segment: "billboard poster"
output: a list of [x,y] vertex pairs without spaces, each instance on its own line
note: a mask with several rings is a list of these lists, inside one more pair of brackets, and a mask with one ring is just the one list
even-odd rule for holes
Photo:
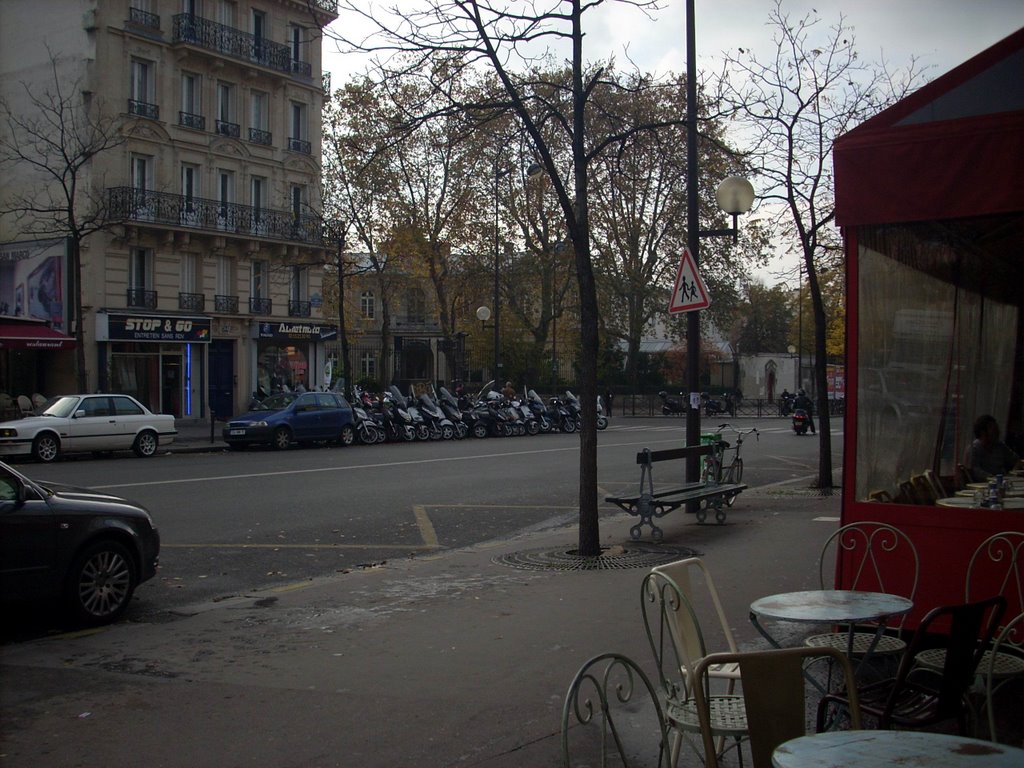
[[67,327],[66,308],[67,243],[65,239],[55,239],[6,243],[0,244],[0,316],[32,318],[46,321],[54,330],[65,332]]

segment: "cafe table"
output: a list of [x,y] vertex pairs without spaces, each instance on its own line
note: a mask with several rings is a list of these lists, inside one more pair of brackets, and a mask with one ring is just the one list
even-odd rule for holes
[[[972,497],[960,496],[955,496],[937,499],[936,504],[940,506],[962,508],[967,509],[976,508]],[[1002,505],[1003,509],[1016,510],[1024,510],[1024,497],[1014,497],[1003,498]]]
[[955,735],[918,731],[866,730],[824,732],[800,737],[783,743],[774,750],[772,761],[774,768],[887,768],[894,766],[929,768],[1021,768],[1024,764],[1024,750],[1011,746]]
[[[750,605],[750,621],[757,631],[775,648],[782,648],[781,643],[762,625],[762,620],[767,619],[776,621],[814,624],[849,625],[847,655],[851,657],[855,625],[870,622],[877,622],[875,638],[860,661],[861,666],[869,659],[883,633],[888,619],[908,613],[913,607],[912,600],[901,596],[885,593],[854,590],[810,590],[776,594],[757,599]],[[817,680],[809,678],[810,682],[824,692]]]

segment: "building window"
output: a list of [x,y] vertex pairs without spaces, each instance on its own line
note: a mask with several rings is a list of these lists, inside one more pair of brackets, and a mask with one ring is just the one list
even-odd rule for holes
[[201,15],[201,9],[199,0],[182,0],[182,11],[183,13],[195,16]]
[[426,306],[425,297],[423,291],[417,287],[413,287],[407,292],[406,299],[406,319],[408,323],[417,324],[422,324],[426,322]]
[[129,287],[138,290],[153,290],[153,250],[142,248],[132,248],[129,255]]
[[267,182],[266,177],[254,176],[251,179],[250,203],[252,210],[252,218],[254,231],[258,234],[263,232],[265,225],[265,218],[263,214],[266,206]]
[[290,300],[296,302],[305,301],[308,294],[308,268],[294,265],[291,269],[289,291],[289,296]]
[[235,198],[235,183],[234,174],[231,170],[219,169],[218,173],[217,196],[219,205],[218,216],[218,226],[223,229],[233,229],[234,221],[236,212],[232,205]]
[[236,288],[234,277],[234,262],[229,256],[221,254],[217,256],[216,287],[217,294],[228,296],[234,296]]
[[268,270],[267,263],[262,260],[253,260],[251,263],[251,285],[250,290],[252,299],[258,299],[268,298],[269,288],[267,284],[268,276]]
[[362,318],[370,320],[375,319],[375,296],[373,291],[368,290],[361,292],[360,301],[360,310]]
[[293,102],[291,106],[289,143],[288,150],[307,154],[311,154],[311,147],[307,137],[308,122],[307,119],[307,108],[305,104]]
[[153,187],[152,169],[153,165],[153,157],[145,155],[132,154],[130,158],[130,169],[131,183],[133,191],[132,208],[133,217],[137,219],[152,219],[155,213],[154,208],[155,201],[147,194]]
[[205,131],[205,119],[202,114],[201,94],[202,82],[200,75],[189,73],[183,73],[181,79],[181,112],[179,122],[183,126]]
[[185,293],[198,293],[197,289],[200,282],[199,277],[199,257],[195,254],[183,254],[181,257],[181,291]]
[[195,198],[200,197],[200,171],[199,166],[191,164],[182,164],[181,175],[181,192],[183,199],[183,211],[188,214],[195,213]]
[[131,98],[139,102],[152,103],[153,84],[152,80],[153,74],[153,66],[151,62],[133,57],[131,63]]
[[220,0],[217,15],[218,22],[229,27],[235,27],[235,23],[237,7],[237,3],[233,0]]
[[234,138],[239,138],[239,126],[235,118],[235,86],[230,83],[219,81],[217,85],[217,133]]
[[254,143],[268,145],[272,143],[269,127],[269,95],[264,92],[253,90],[250,96],[250,105],[251,109],[250,120],[250,133],[249,140]]
[[360,359],[360,372],[363,377],[368,378],[372,378],[376,376],[377,372],[377,362],[375,353],[367,351],[362,353]]
[[301,218],[305,205],[305,188],[300,185],[292,185],[290,195],[290,201],[292,214],[295,219]]

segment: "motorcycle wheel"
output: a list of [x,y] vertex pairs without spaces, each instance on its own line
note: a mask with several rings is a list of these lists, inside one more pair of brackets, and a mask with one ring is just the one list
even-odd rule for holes
[[482,422],[477,420],[472,429],[472,433],[475,438],[482,439],[488,437],[488,427]]
[[597,426],[596,424],[598,430],[602,430],[606,429],[608,425],[608,421],[607,417],[599,416],[597,420]]
[[459,422],[456,426],[455,434],[455,438],[460,440],[465,438],[468,434],[469,430],[465,423]]
[[386,433],[380,426],[375,426],[370,429],[370,434],[372,437],[374,443],[381,443],[385,442],[386,438]]
[[416,430],[410,425],[405,425],[403,428],[402,435],[403,439],[407,442],[413,442],[416,438]]
[[453,426],[445,424],[441,428],[440,433],[442,440],[452,440],[455,436],[455,430]]
[[540,424],[536,420],[532,420],[527,423],[527,432],[532,436],[537,435],[541,429]]
[[422,441],[428,440],[430,437],[430,431],[428,427],[424,424],[417,424],[415,428],[415,438]]
[[662,414],[666,416],[668,416],[672,415],[672,413],[671,409],[667,406],[663,405],[662,408]]
[[561,431],[568,433],[574,433],[577,426],[575,420],[571,418],[567,418],[562,421],[561,427]]

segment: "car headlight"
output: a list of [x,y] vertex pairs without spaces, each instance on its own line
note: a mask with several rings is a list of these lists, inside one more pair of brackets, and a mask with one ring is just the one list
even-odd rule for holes
[[260,420],[262,421],[251,422],[248,427],[265,428],[269,426],[265,420]]
[[10,438],[17,437],[18,434],[17,429],[11,428],[2,428],[0,431],[0,438]]

